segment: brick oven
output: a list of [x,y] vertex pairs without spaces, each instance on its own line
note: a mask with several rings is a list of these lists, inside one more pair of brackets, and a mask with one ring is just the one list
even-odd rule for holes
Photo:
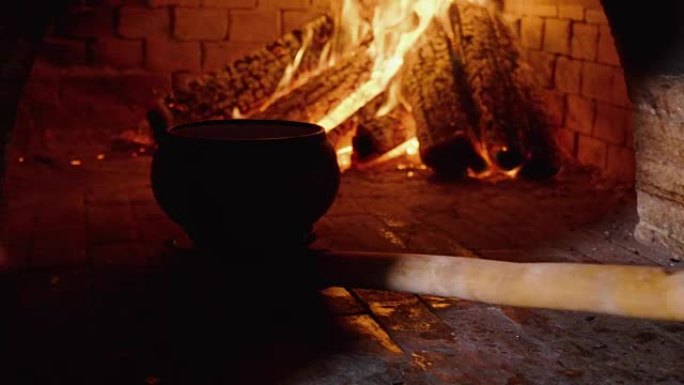
[[[33,70],[18,111],[14,142],[19,153],[78,160],[94,158],[109,151],[113,137],[143,138],[147,133],[141,122],[151,100],[173,88],[183,87],[193,76],[218,69],[288,32],[328,10],[331,4],[325,2],[208,2],[103,2],[73,3],[68,12],[62,12],[48,34]],[[518,38],[524,58],[536,73],[536,83],[559,144],[565,153],[581,164],[593,166],[612,178],[629,183],[634,181],[634,109],[628,96],[624,73],[608,20],[599,1],[509,1],[499,3],[503,17]],[[669,237],[652,233],[651,239]]]
[[538,83],[544,90],[544,101],[559,128],[557,132],[561,145],[579,162],[595,166],[618,178],[628,181],[633,181],[634,148],[633,143],[632,107],[628,95],[623,71],[608,21],[599,2],[588,2],[580,3],[568,1],[560,2],[556,5],[543,2],[509,1],[504,8],[505,16],[515,23],[529,62],[539,76]]
[[[136,128],[140,124],[141,114],[154,92],[161,94],[171,87],[180,87],[193,76],[218,69],[271,41],[327,10],[329,3],[300,1],[289,3],[220,2],[207,4],[196,3],[102,4],[81,5],[64,15],[52,31],[36,64],[21,107],[16,139],[25,150],[45,151],[76,158],[92,156],[107,150],[112,135]],[[632,111],[620,62],[607,19],[598,1],[566,5],[549,4],[545,2],[507,1],[503,7],[503,16],[518,37],[526,60],[535,71],[547,112],[551,115],[560,143],[566,152],[581,163],[594,166],[623,181],[633,181]],[[49,121],[40,121],[26,110],[41,107],[49,120],[61,119],[73,126],[73,133],[52,130]],[[82,146],[83,141],[91,142],[94,146]],[[86,93],[87,100],[78,99]],[[36,133],[28,138],[32,128]]]
[[[2,218],[4,251],[0,255],[0,302],[14,309],[0,324],[8,344],[0,349],[9,383],[315,383],[442,384],[465,383],[682,383],[682,326],[673,322],[624,317],[678,310],[684,240],[684,192],[680,167],[684,161],[684,29],[680,22],[684,9],[674,0],[647,7],[611,0],[461,0],[461,13],[435,14],[425,26],[419,16],[439,0],[61,0],[38,11],[25,4],[16,17],[0,17],[0,45],[4,51],[1,129],[6,157]],[[189,236],[158,207],[148,175],[161,132],[191,120],[235,118],[303,120],[323,125],[343,170],[337,201],[306,238],[310,250],[295,258],[279,255],[226,251],[220,263],[196,251]],[[477,267],[462,274],[495,284],[513,276],[508,290],[457,299],[423,294],[420,281],[442,296],[439,285],[455,268],[402,267],[410,272],[380,288],[408,288],[409,293],[362,289],[355,284],[387,267],[388,261],[355,268],[354,261],[378,255],[401,260],[436,255],[458,256],[465,266],[497,266],[482,278]],[[407,49],[402,66],[377,92],[355,93],[379,72],[366,54],[380,9],[402,8],[415,2],[425,6],[399,22],[386,15],[383,31],[426,29]],[[310,264],[311,255],[331,258],[330,277],[347,274],[336,287],[322,287]],[[530,293],[548,302],[495,302],[486,299],[519,295],[517,283],[538,283]],[[590,307],[552,303],[555,283],[564,287],[568,298],[590,299]],[[571,264],[625,265],[602,275]],[[627,304],[650,296],[653,309],[632,311]],[[630,300],[600,300],[614,285]],[[551,267],[524,273],[516,265]],[[225,177],[236,176],[239,164],[230,164]],[[336,115],[342,105],[355,104],[352,112]],[[388,33],[384,45],[402,46]],[[454,128],[465,141],[451,141]],[[491,32],[471,32],[485,23]],[[461,123],[478,129],[460,132]],[[248,241],[260,247],[258,235]]]

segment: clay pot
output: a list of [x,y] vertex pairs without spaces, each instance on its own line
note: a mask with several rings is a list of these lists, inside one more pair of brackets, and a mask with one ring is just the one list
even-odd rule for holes
[[321,127],[313,124],[283,121],[245,120],[195,122],[177,126],[157,135],[158,147],[154,155],[151,174],[153,192],[158,203],[167,214],[186,231],[195,244],[202,248],[220,249],[241,248],[270,249],[302,244],[314,224],[331,206],[339,186],[339,171],[335,152]]

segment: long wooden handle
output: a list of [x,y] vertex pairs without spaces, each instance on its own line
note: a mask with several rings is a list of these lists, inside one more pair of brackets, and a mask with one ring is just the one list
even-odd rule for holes
[[327,284],[364,288],[371,288],[459,298],[502,305],[581,311],[655,319],[684,321],[684,270],[671,270],[657,267],[560,263],[515,263],[450,256],[342,251],[325,251],[317,254],[319,273]]

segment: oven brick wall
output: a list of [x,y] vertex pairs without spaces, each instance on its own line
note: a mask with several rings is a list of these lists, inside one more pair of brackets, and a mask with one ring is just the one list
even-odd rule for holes
[[624,75],[608,21],[598,0],[505,0],[503,10],[505,19],[517,35],[524,54],[535,75],[547,111],[551,117],[556,129],[558,141],[567,154],[583,164],[594,166],[619,180],[633,182],[635,170],[633,132],[633,107],[629,99]]
[[[226,59],[237,59],[248,49],[254,49],[326,11],[330,3],[325,0],[116,0],[89,0],[75,6],[60,19],[52,37],[59,39],[60,52],[48,53],[42,58],[44,65],[60,67],[85,64],[90,66],[117,69],[137,69],[160,73],[175,72],[180,65],[171,65],[161,68],[152,60],[139,60],[159,53],[158,46],[167,46],[182,42],[185,50],[201,52],[201,71],[214,69],[213,62],[205,59],[209,50],[217,57],[217,50],[226,51],[220,56]],[[70,60],[54,60],[63,58],[56,57],[62,51],[72,52]],[[198,71],[197,67],[193,64],[188,70]]]
[[[58,158],[79,158],[85,161],[109,150],[110,138],[127,130],[138,131],[151,99],[173,87],[182,87],[193,75],[218,69],[223,65],[242,56],[326,11],[330,6],[328,0],[74,0],[73,6],[57,19],[34,66],[30,82],[25,91],[16,125],[14,142],[19,151]],[[81,92],[86,93],[86,97],[70,98]]]

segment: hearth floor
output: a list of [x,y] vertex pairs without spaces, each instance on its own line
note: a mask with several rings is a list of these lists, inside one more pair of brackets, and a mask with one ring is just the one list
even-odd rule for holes
[[[11,163],[8,181],[8,231],[10,263],[16,269],[1,276],[3,299],[11,302],[0,326],[7,333],[1,375],[12,379],[2,383],[137,384],[265,384],[577,384],[684,384],[684,324],[651,321],[581,313],[513,308],[458,300],[348,288],[307,291],[294,273],[281,268],[291,256],[283,255],[280,263],[252,261],[249,255],[227,255],[222,266],[206,264],[187,249],[181,230],[167,219],[154,202],[148,181],[149,157],[96,161],[76,167],[35,162]],[[402,170],[390,166],[371,172],[345,173],[337,202],[317,226],[315,248],[435,253],[514,261],[560,261],[678,266],[678,262],[636,244],[629,233],[637,218],[633,190],[609,183],[583,170],[566,171],[549,184],[519,181],[494,184],[479,182],[437,182],[423,170]]]

